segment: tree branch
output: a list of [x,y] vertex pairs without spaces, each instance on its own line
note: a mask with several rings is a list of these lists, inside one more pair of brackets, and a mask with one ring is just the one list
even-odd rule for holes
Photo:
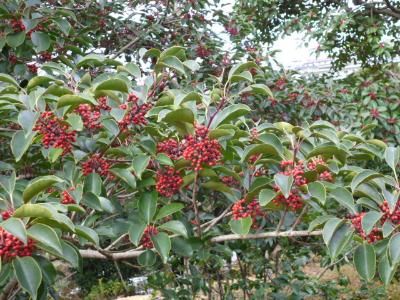
[[[210,239],[210,243],[218,243],[227,241],[242,240],[259,239],[263,239],[275,237],[301,237],[318,236],[322,235],[322,231],[296,231],[268,232],[252,234],[242,235],[236,234],[232,234],[217,236]],[[80,250],[80,253],[83,258],[98,259],[125,260],[137,257],[145,251],[142,250],[131,250],[124,252],[107,253],[107,255],[103,254],[96,250]]]

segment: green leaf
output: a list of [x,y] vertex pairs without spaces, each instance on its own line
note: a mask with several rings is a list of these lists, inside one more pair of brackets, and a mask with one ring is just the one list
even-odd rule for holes
[[95,89],[95,91],[106,90],[112,90],[121,92],[126,93],[128,93],[128,87],[126,83],[126,82],[121,79],[117,78],[111,78],[100,83]]
[[126,183],[131,187],[134,189],[136,188],[136,179],[132,173],[128,169],[124,168],[113,168],[109,170],[115,175]]
[[274,180],[276,184],[277,185],[284,196],[286,198],[288,198],[290,194],[291,188],[294,181],[293,176],[288,176],[281,174],[277,174],[274,176]]
[[325,225],[323,229],[323,239],[326,245],[328,246],[331,240],[334,233],[340,225],[344,223],[344,221],[340,219],[336,218],[331,218],[333,219],[328,220]]
[[200,68],[200,65],[194,60],[187,60],[183,62],[183,65],[193,72],[197,72]]
[[172,248],[174,252],[181,256],[187,257],[191,257],[193,254],[193,249],[190,243],[186,240],[182,238],[178,237],[174,237],[172,240]]
[[392,265],[398,264],[400,261],[400,233],[396,233],[390,238],[388,246],[388,252],[390,260]]
[[0,81],[3,82],[8,83],[14,86],[18,89],[20,88],[20,87],[17,81],[11,76],[7,74],[1,73],[0,74]]
[[158,155],[157,153],[156,161],[160,163],[162,165],[172,166],[173,167],[174,165],[172,161],[168,156],[163,153],[159,153]]
[[261,206],[265,206],[267,205],[276,197],[277,193],[272,190],[268,189],[264,189],[260,191],[259,198],[259,203]]
[[385,285],[386,286],[388,286],[392,280],[396,272],[397,266],[398,265],[391,265],[387,255],[385,254],[384,256],[380,258],[378,267],[379,275],[382,281]]
[[15,188],[16,176],[14,169],[9,176],[4,175],[0,175],[0,187],[2,187],[9,196],[11,199]]
[[71,106],[73,109],[81,104],[97,105],[97,103],[93,98],[86,95],[77,95],[68,94],[61,96],[58,100],[57,104],[57,108],[61,108],[67,106]]
[[66,122],[70,124],[72,129],[76,131],[82,131],[84,127],[84,125],[81,116],[77,114],[73,113],[71,114],[69,114],[67,119]]
[[59,84],[63,84],[63,82],[61,80],[57,80],[57,79],[51,76],[46,75],[44,76],[36,76],[34,77],[28,82],[27,89],[30,90],[37,86],[46,85],[51,82],[54,82]]
[[99,237],[96,231],[88,227],[79,225],[77,225],[76,224],[75,229],[76,234],[95,244],[97,247],[99,244]]
[[364,170],[356,175],[353,179],[351,183],[351,188],[354,193],[355,190],[360,184],[365,183],[375,178],[382,177],[384,175],[370,170]]
[[151,239],[155,247],[155,248],[160,255],[162,259],[163,263],[166,263],[171,249],[171,242],[169,237],[166,233],[162,232],[161,232],[156,235],[151,236]]
[[15,257],[12,261],[13,266],[15,275],[19,283],[24,290],[28,292],[31,297],[36,300],[39,287],[41,283],[42,279],[42,273],[40,267],[35,260],[31,257],[27,256],[28,257]]
[[376,223],[380,220],[383,215],[383,213],[375,211],[370,211],[364,215],[361,222],[362,228],[364,231],[367,236],[372,230]]
[[53,18],[54,21],[58,26],[64,34],[68,36],[70,32],[71,28],[71,24],[65,19],[59,18]]
[[310,232],[314,230],[316,228],[320,226],[329,220],[333,218],[333,216],[331,215],[323,215],[314,219],[309,225],[308,231]]
[[118,66],[117,69],[120,72],[125,72],[135,77],[139,78],[141,77],[141,73],[140,69],[136,64],[132,63],[129,63],[124,66]]
[[28,228],[27,232],[30,237],[39,242],[50,248],[54,251],[61,256],[62,256],[63,252],[60,241],[55,231],[50,227],[46,225],[42,224],[34,224],[34,225],[29,228]]
[[22,31],[17,33],[12,34],[8,34],[6,37],[6,41],[9,46],[15,49],[16,48],[24,43],[26,35],[25,36],[25,32]]
[[399,163],[400,159],[400,147],[387,147],[384,154],[387,164],[391,167],[394,172],[396,172],[396,168]]
[[231,227],[231,231],[237,234],[241,235],[245,235],[249,233],[252,224],[252,220],[251,217],[247,217],[245,218],[241,218],[237,220],[232,219],[229,223],[230,227]]
[[172,69],[176,71],[181,75],[186,75],[183,63],[176,57],[172,56],[169,56],[164,58],[160,61],[160,59],[156,66],[156,69],[160,70],[161,68],[166,67]]
[[27,233],[23,221],[19,219],[11,217],[5,221],[1,222],[0,225],[2,228],[16,237],[20,240],[25,244],[27,244]]
[[321,155],[324,156],[330,156],[334,155],[341,163],[345,164],[347,156],[347,152],[344,150],[336,146],[330,145],[320,145],[322,146],[318,146],[308,153],[307,158],[311,158],[312,157]]
[[210,126],[210,128],[216,128],[220,125],[228,123],[233,120],[235,120],[242,116],[247,115],[251,110],[247,105],[241,104],[235,104],[227,107],[218,113],[212,122]]
[[35,46],[36,47],[36,51],[39,52],[46,51],[50,46],[50,40],[49,36],[45,33],[38,31],[36,31],[32,33],[31,38],[32,42]]
[[240,74],[241,73],[246,70],[248,70],[252,68],[256,68],[259,69],[259,66],[254,62],[244,62],[246,63],[241,63],[237,65],[234,66],[229,72],[228,76],[228,80],[234,75]]
[[347,208],[352,214],[356,214],[357,212],[356,208],[355,207],[354,200],[352,195],[347,189],[340,187],[334,190],[330,193],[333,198],[340,204]]
[[374,278],[376,270],[376,257],[374,247],[368,244],[364,244],[357,247],[354,253],[354,264],[357,271],[360,276],[364,279],[368,281],[372,280]]
[[386,238],[391,235],[391,234],[394,230],[396,227],[388,220],[383,224],[382,229],[383,237]]
[[32,132],[26,136],[23,130],[22,130],[15,132],[15,133],[12,138],[11,143],[11,149],[17,163],[20,159],[21,159],[25,152],[27,151],[31,144],[34,136],[35,136],[36,132]]
[[142,222],[139,220],[134,220],[128,230],[130,241],[136,246],[138,246],[142,237],[144,231],[147,225],[146,223]]
[[98,211],[103,211],[103,207],[101,202],[98,196],[92,192],[87,192],[83,194],[83,195],[81,203],[82,203],[93,209],[97,210]]
[[312,197],[316,199],[322,204],[324,205],[326,202],[326,190],[324,185],[320,182],[316,181],[317,182],[312,182],[308,184],[308,190]]
[[160,209],[155,217],[155,220],[158,220],[170,215],[181,210],[185,207],[185,205],[181,203],[171,203],[164,206]]
[[255,94],[259,94],[265,96],[273,98],[273,94],[267,85],[263,84],[253,84],[248,87],[244,89],[239,93],[242,93],[251,92]]
[[14,211],[13,216],[17,218],[22,218],[27,217],[38,218],[51,219],[53,216],[52,212],[42,204],[32,204],[28,203],[21,206]]
[[84,184],[83,192],[85,193],[90,192],[96,195],[100,195],[102,190],[102,180],[100,176],[96,173],[90,173],[89,175],[85,177]]
[[156,256],[154,252],[150,250],[147,250],[145,251],[139,255],[137,260],[138,260],[139,265],[147,267],[149,267],[155,264],[156,260]]
[[79,269],[80,267],[81,258],[79,253],[75,247],[74,247],[70,244],[62,240],[61,239],[61,244],[63,251],[62,258],[67,261],[75,268]]
[[268,156],[275,157],[281,157],[281,155],[279,151],[274,145],[264,144],[258,144],[254,145],[250,145],[246,147],[243,153],[241,160],[241,162],[243,162],[247,161],[250,156],[257,154],[267,154]]
[[143,194],[139,200],[138,206],[140,214],[147,223],[148,224],[153,220],[153,216],[154,216],[156,212],[157,202],[157,193],[154,191],[150,192],[148,192]]
[[187,230],[185,226],[182,222],[175,220],[171,220],[159,226],[159,229],[163,229],[183,236],[183,237],[187,238],[188,236]]
[[135,157],[132,162],[132,166],[135,174],[140,180],[143,172],[144,172],[148,165],[150,161],[150,156],[146,155],[140,155],[136,157]]
[[[340,255],[351,240],[354,229],[349,224],[345,223],[340,223],[335,229],[332,235],[328,244],[328,248],[332,259],[333,260]],[[328,224],[331,221],[328,221],[325,225],[323,232],[324,234],[325,232],[325,228]]]
[[23,110],[25,111],[21,111],[18,116],[18,121],[21,126],[24,130],[25,133],[27,134],[31,133],[34,126],[39,115],[40,114],[27,110]]
[[25,203],[32,199],[35,196],[44,190],[48,188],[56,183],[60,183],[64,181],[60,178],[56,176],[52,175],[47,175],[49,176],[45,176],[39,177],[37,178],[28,185],[25,189],[23,193],[23,199]]
[[221,192],[229,193],[231,194],[233,193],[230,187],[221,182],[211,181],[209,181],[202,184],[203,189],[204,188],[213,190]]

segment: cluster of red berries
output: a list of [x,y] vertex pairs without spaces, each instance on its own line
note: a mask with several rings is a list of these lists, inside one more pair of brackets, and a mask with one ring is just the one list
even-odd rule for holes
[[27,33],[28,38],[31,38],[32,33],[36,31],[43,31],[44,29],[43,25],[40,24],[38,25]]
[[12,28],[14,31],[15,32],[20,32],[25,30],[26,28],[21,19],[18,20],[14,19],[10,21],[10,24]]
[[196,125],[195,131],[195,135],[187,136],[183,142],[183,158],[187,160],[191,161],[192,167],[197,171],[202,169],[203,165],[210,166],[215,166],[221,158],[221,146],[217,140],[213,140],[208,137],[208,129],[204,126],[200,125]]
[[127,102],[131,104],[131,106],[125,105],[121,105],[120,108],[124,109],[128,109],[123,119],[119,123],[121,130],[126,130],[129,126],[133,124],[138,126],[142,126],[146,125],[148,121],[145,117],[146,113],[152,108],[152,104],[146,103],[139,105],[138,102],[139,98],[133,93],[128,96]]
[[92,173],[96,173],[100,175],[101,176],[105,176],[110,175],[109,169],[111,165],[104,159],[102,158],[100,154],[96,153],[91,156],[86,162],[82,163],[83,175],[86,176]]
[[98,105],[95,107],[99,110],[107,111],[111,111],[111,107],[107,104],[107,98],[103,96],[97,99]]
[[9,60],[11,64],[16,64],[18,60],[18,57],[14,54],[10,54],[9,56]]
[[[278,195],[273,199],[273,203],[278,206],[283,205],[285,206],[289,209],[293,211],[297,211],[303,207],[303,202],[299,190],[295,189],[292,189],[287,199],[282,193]],[[280,190],[278,186],[274,186],[274,191],[279,192]]]
[[64,155],[72,151],[72,143],[76,141],[76,131],[69,131],[69,126],[63,123],[62,120],[57,117],[51,111],[47,111],[42,113],[33,130],[40,132],[43,136],[42,141],[46,149],[50,147],[59,148],[63,149],[63,155]]
[[52,59],[52,55],[51,53],[46,51],[47,52],[42,52],[39,57],[40,60],[45,62],[47,61],[51,61]]
[[232,176],[223,176],[221,179],[222,182],[228,186],[233,187],[238,187],[240,183]]
[[[313,171],[317,170],[317,166],[319,165],[326,166],[326,162],[321,158],[317,157],[318,158],[315,158],[307,164],[308,169]],[[318,175],[318,180],[330,182],[333,182],[333,178],[332,173],[326,170],[324,171]]]
[[157,144],[157,153],[162,153],[166,154],[169,158],[173,160],[177,160],[182,156],[182,152],[183,152],[180,146],[179,142],[173,139],[167,139]]
[[373,243],[382,239],[382,232],[377,227],[373,228],[371,232],[367,235],[365,233],[363,229],[362,228],[362,219],[365,215],[367,213],[363,212],[349,217],[351,221],[353,226],[361,237],[369,243]]
[[370,113],[371,117],[376,118],[378,118],[380,115],[380,113],[378,109],[376,108],[372,108],[370,111]]
[[254,127],[254,128],[251,129],[251,137],[252,139],[256,139],[259,138],[259,134],[257,130],[258,129]]
[[257,227],[256,220],[257,217],[264,217],[266,213],[262,211],[258,201],[254,200],[250,202],[250,203],[246,205],[246,201],[245,199],[241,199],[234,204],[232,208],[232,212],[233,218],[234,220],[238,220],[242,218],[251,217],[253,222],[253,228]]
[[102,127],[102,126],[99,121],[100,115],[101,117],[100,111],[97,110],[88,104],[80,104],[76,110],[80,115],[82,118],[83,123],[85,127],[85,128],[94,129],[98,129]]
[[[62,199],[61,203],[65,205],[72,204],[76,204],[76,203],[75,199],[71,196],[69,192],[67,191],[63,191],[62,194]],[[70,189],[69,187],[69,191],[71,191],[75,190],[74,186],[73,188],[72,186]]]
[[196,51],[197,56],[201,58],[206,58],[212,54],[212,51],[207,49],[207,48],[202,45],[198,45],[200,46],[197,46]]
[[293,176],[295,185],[300,186],[306,184],[307,184],[307,180],[304,176],[304,166],[303,161],[299,160],[296,164],[293,160],[290,160],[286,161],[282,161],[281,164],[281,168],[285,170],[279,173],[282,174],[286,176]]
[[295,93],[291,93],[287,96],[289,96],[289,100],[291,101],[295,101],[299,95],[300,94],[293,92]]
[[283,90],[283,89],[287,83],[286,78],[284,77],[280,77],[275,83],[275,89],[278,90]]
[[179,189],[183,183],[183,180],[180,175],[179,171],[177,171],[173,168],[171,167],[167,167],[167,168],[163,170],[159,170],[157,173],[156,180],[157,180],[156,187],[157,191],[163,196],[167,197],[171,197],[179,191]]
[[27,64],[28,69],[30,73],[35,74],[37,74],[38,70],[38,66],[34,63],[30,63],[32,64]]
[[15,257],[31,256],[35,248],[35,243],[33,239],[28,238],[28,242],[26,245],[16,237],[1,228],[0,229],[0,256],[3,262],[6,262],[10,260]]
[[4,221],[8,219],[13,215],[13,211],[12,210],[8,210],[6,211],[5,211],[1,213],[2,219]]
[[394,225],[396,225],[400,224],[400,201],[397,202],[393,212],[390,212],[390,209],[387,200],[384,200],[382,204],[381,203],[380,208],[384,214],[381,219],[381,223],[383,224],[386,220],[390,220]]
[[155,226],[149,225],[145,228],[145,229],[142,237],[140,243],[145,249],[152,249],[154,246],[152,241],[151,240],[151,236],[154,236],[158,234],[159,233],[157,228]]

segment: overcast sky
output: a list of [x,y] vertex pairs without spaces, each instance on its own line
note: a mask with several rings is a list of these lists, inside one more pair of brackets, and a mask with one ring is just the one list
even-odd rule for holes
[[[307,45],[305,44],[303,36],[300,34],[293,34],[289,36],[278,40],[277,40],[272,50],[279,50],[280,52],[276,54],[276,58],[279,63],[286,67],[293,67],[301,65],[305,63],[315,62],[319,59],[323,59],[326,57],[320,56],[317,60],[315,53],[314,53],[317,47],[317,42],[312,42]],[[235,0],[221,0],[221,6],[223,6],[225,11],[229,13]],[[221,36],[223,36],[227,41],[226,47],[229,51],[229,38],[224,28],[222,27],[220,28],[215,28],[216,32],[221,32]]]

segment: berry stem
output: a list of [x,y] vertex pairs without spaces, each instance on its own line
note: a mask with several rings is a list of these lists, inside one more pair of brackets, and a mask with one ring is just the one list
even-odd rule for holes
[[286,207],[280,220],[277,226],[276,231],[278,234],[284,222],[286,215],[288,211],[288,208]]
[[197,227],[197,231],[198,237],[202,238],[201,237],[201,228],[199,214],[196,198],[197,187],[198,173],[196,170],[195,175],[193,186],[192,200],[194,208],[195,214],[195,218]]

